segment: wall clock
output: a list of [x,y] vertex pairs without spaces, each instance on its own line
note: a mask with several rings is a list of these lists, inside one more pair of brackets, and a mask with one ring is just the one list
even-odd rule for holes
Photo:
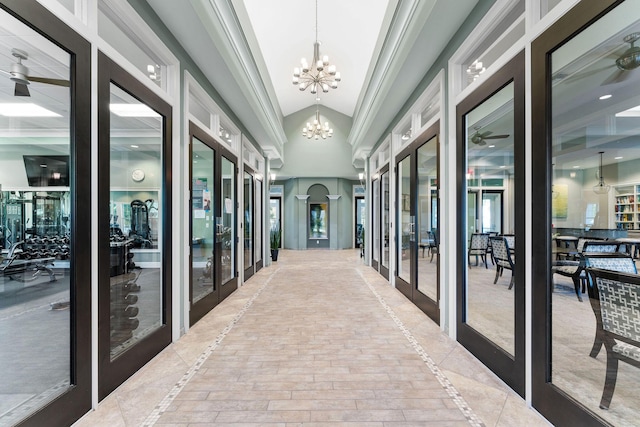
[[131,176],[134,182],[140,182],[144,180],[145,176],[145,174],[143,170],[139,169],[135,169],[134,171],[133,169]]

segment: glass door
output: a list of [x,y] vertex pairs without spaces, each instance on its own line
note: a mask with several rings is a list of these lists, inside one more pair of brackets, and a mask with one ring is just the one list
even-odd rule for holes
[[478,201],[479,197],[479,191],[475,190],[467,190],[467,202],[466,209],[467,215],[466,219],[467,229],[467,240],[469,240],[471,235],[478,232],[480,228],[479,211],[479,205]]
[[381,240],[380,244],[381,258],[381,263],[380,272],[385,278],[389,279],[390,235],[391,230],[390,227],[390,209],[389,205],[390,201],[389,188],[390,190],[389,179],[389,174],[388,167],[387,165],[381,174],[381,196],[382,200],[381,209]]
[[396,164],[397,200],[398,207],[397,211],[396,224],[398,224],[396,238],[397,243],[396,250],[396,287],[410,299],[413,299],[412,283],[415,283],[414,279],[414,271],[416,250],[415,246],[416,242],[416,223],[413,204],[413,191],[411,183],[412,179],[412,157],[405,152],[402,152],[399,157],[406,156]]
[[[279,197],[270,197],[270,230],[282,230],[282,199]],[[282,239],[280,242],[280,249],[282,246]]]
[[221,299],[225,298],[237,289],[236,257],[236,183],[236,158],[229,153],[222,154],[220,162],[221,178],[221,189],[219,199],[220,210],[216,219],[216,247],[220,264],[221,280]]
[[212,138],[190,122],[191,146],[191,172],[190,176],[191,210],[190,230],[191,244],[190,258],[191,262],[190,287],[190,324],[192,325],[219,303],[219,283],[216,279],[218,266],[215,260],[215,239],[216,181],[216,151],[211,147],[216,145]]
[[[608,426],[636,426],[640,417],[640,401],[636,398],[640,377],[639,361],[640,347],[638,305],[640,287],[633,245],[640,243],[637,222],[640,216],[640,152],[640,62],[638,57],[640,36],[640,0],[580,2],[532,43],[532,119],[533,123],[532,204],[536,210],[532,218],[532,253],[533,355],[533,405],[555,425]],[[610,249],[619,251],[612,257],[604,258],[576,252],[576,248],[563,243],[580,239],[606,239]],[[594,267],[593,275],[585,276],[574,257],[580,257],[586,265]]]
[[254,203],[255,209],[254,234],[254,252],[256,272],[260,270],[263,266],[263,252],[264,244],[263,223],[264,219],[263,212],[263,183],[262,178],[256,177],[256,182]]
[[[458,340],[519,394],[524,394],[524,284],[524,193],[524,54],[520,53],[458,105],[458,166],[460,187],[458,204],[467,214],[458,220],[458,244],[460,248],[458,262]],[[494,236],[482,232],[488,220],[489,228],[496,228],[495,217],[502,218],[499,206],[500,193],[481,192],[484,180],[489,182],[500,181],[508,188],[513,189],[505,203],[508,211],[513,213],[504,227],[516,234],[509,236]]]
[[237,287],[235,248],[235,181],[234,177],[235,165],[230,159],[236,160],[222,145],[206,132],[190,121],[189,128],[191,139],[191,207],[190,232],[191,236],[190,324],[194,324],[212,309]]
[[91,45],[35,1],[3,1],[0,10],[2,41],[0,70],[7,71],[27,67],[33,74],[46,78],[38,80],[27,76],[18,77],[2,74],[0,100],[4,110],[0,115],[0,248],[2,252],[0,259],[0,426],[17,426],[71,425],[91,408],[92,363],[92,250],[91,161]]
[[499,234],[503,234],[503,191],[492,191],[486,190],[482,192],[482,207],[481,211],[482,233]]
[[243,198],[243,219],[242,228],[243,232],[244,276],[244,280],[246,280],[253,275],[254,271],[254,211],[253,207],[254,201],[254,178],[250,171],[245,169],[243,183],[244,187]]
[[372,195],[373,200],[371,212],[372,212],[372,223],[373,229],[371,235],[373,240],[372,249],[372,267],[377,270],[380,262],[380,229],[381,231],[380,220],[381,215],[380,179],[377,178],[372,181]]
[[417,245],[418,254],[416,258],[417,267],[416,284],[417,293],[414,290],[414,302],[437,323],[440,324],[439,299],[439,244],[440,240],[438,219],[439,203],[439,170],[438,166],[439,154],[439,139],[436,133],[439,128],[439,121],[434,126],[430,128],[427,142],[422,144],[413,155],[416,156],[417,190],[416,221],[416,229],[419,234]]
[[100,52],[99,59],[99,121],[100,133],[98,206],[105,215],[99,215],[100,248],[99,257],[99,398],[103,398],[171,342],[171,173],[170,149],[171,145],[171,107]]
[[397,240],[400,244],[397,250],[398,273],[396,277],[396,287],[402,292],[415,304],[437,323],[440,323],[439,300],[439,245],[438,222],[438,140],[439,122],[436,122],[398,156],[403,159],[397,164],[397,171],[399,215],[398,220],[399,225]]
[[362,257],[364,256],[365,234],[365,224],[366,206],[364,197],[355,197],[354,199],[355,207],[354,205],[355,215],[355,236],[354,234],[355,247],[359,249],[360,255]]

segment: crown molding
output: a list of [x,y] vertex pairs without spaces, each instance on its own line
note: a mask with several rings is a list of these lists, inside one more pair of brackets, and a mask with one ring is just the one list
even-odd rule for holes
[[406,1],[399,1],[385,41],[381,50],[372,75],[363,91],[364,95],[358,103],[354,116],[352,128],[347,140],[354,148],[355,153],[364,139],[366,133],[395,81],[395,78],[405,62],[423,26],[435,5],[437,0],[426,1],[422,0],[410,0]]
[[254,60],[252,53],[231,0],[192,1],[191,4],[198,15],[213,43],[217,47],[227,66],[236,80],[244,95],[253,109],[265,130],[271,137],[271,141],[259,141],[261,147],[273,145],[281,157],[283,153],[283,146],[287,141],[283,126],[283,116],[278,106],[273,103],[258,66]]

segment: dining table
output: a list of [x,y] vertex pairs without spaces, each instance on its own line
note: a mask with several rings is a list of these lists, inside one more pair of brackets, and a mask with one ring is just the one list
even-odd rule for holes
[[638,250],[640,246],[640,237],[624,237],[622,238],[617,238],[616,241],[622,244],[629,246],[629,254],[634,258],[638,258]]

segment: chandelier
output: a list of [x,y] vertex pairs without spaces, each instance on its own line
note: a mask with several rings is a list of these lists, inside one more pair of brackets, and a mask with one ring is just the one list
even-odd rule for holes
[[303,136],[309,139],[315,138],[313,139],[317,140],[320,138],[324,139],[332,137],[333,133],[333,129],[329,127],[328,121],[325,121],[323,126],[320,118],[318,106],[316,104],[316,114],[313,123],[307,122],[306,128],[305,126],[302,132]]
[[468,82],[472,82],[477,80],[479,78],[480,74],[485,73],[486,69],[483,65],[483,63],[478,59],[476,59],[467,69],[466,71],[468,79]]
[[298,86],[301,92],[310,87],[311,94],[316,94],[320,89],[326,94],[331,86],[335,90],[338,86],[338,82],[341,81],[340,72],[336,71],[336,66],[329,63],[328,55],[320,56],[320,44],[318,41],[318,2],[316,1],[316,37],[315,37],[313,58],[311,64],[311,68],[305,58],[301,58],[301,67],[295,67],[293,74],[293,84]]

